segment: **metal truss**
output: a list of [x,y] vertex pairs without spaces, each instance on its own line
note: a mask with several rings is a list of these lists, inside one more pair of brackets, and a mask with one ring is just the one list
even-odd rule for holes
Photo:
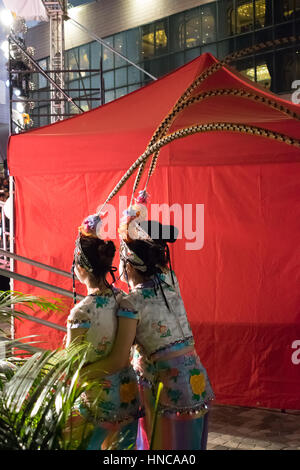
[[[64,43],[64,18],[66,13],[67,3],[65,0],[52,1],[42,0],[49,17],[50,25],[50,69],[53,70],[51,79],[52,78],[58,86],[62,89],[64,88],[64,74],[62,71],[64,68],[64,52],[65,48]],[[60,120],[64,118],[65,110],[65,103],[62,99],[62,95],[57,88],[51,87],[51,121],[52,123]]]

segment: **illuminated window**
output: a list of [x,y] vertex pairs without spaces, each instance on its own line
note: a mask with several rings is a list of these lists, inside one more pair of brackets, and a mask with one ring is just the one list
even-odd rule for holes
[[211,6],[209,5],[202,8],[201,9],[200,15],[201,23],[201,37],[202,35],[201,42],[203,44],[213,42],[216,40],[215,27],[215,5]]
[[166,28],[164,22],[160,22],[155,24],[155,40],[156,54],[163,53],[166,51],[168,44],[168,40],[166,32]]
[[[89,45],[85,45],[87,46],[81,46],[79,50],[79,59],[80,69],[85,70],[90,68],[89,48]],[[81,76],[83,76],[83,77],[87,75],[87,72],[83,72],[85,71],[81,72]]]
[[186,41],[185,47],[188,48],[192,48],[200,44],[201,36],[201,21],[199,11],[195,14],[192,10],[192,12],[188,12],[186,15]]
[[272,81],[270,70],[270,65],[265,62],[260,64],[256,66],[256,79],[257,83],[258,83],[269,89],[270,89],[271,85],[271,79]]
[[255,28],[261,28],[271,23],[272,21],[272,0],[220,0],[219,7],[219,33],[221,37],[225,37],[252,31],[255,23]]
[[255,81],[260,84],[269,89],[270,89],[271,85],[271,76],[267,63],[263,63],[256,66],[256,72],[254,67],[247,68],[242,70],[240,70],[240,73],[250,80]]
[[[68,51],[68,69],[71,70],[75,70],[80,68],[79,65],[78,49],[73,49]],[[72,80],[78,78],[78,72],[73,72],[69,73],[69,80]]]
[[300,4],[299,0],[281,0],[280,2],[276,1],[274,3],[275,23],[279,23],[292,20],[295,16],[297,11],[300,11]]
[[[103,70],[108,70],[113,68],[114,66],[114,54],[109,49],[104,46],[102,46],[102,58]],[[113,47],[113,38],[112,36],[104,39],[105,43],[106,43],[112,47]]]
[[255,0],[255,27],[257,28],[261,28],[271,23],[271,15],[272,17],[271,8],[272,2],[269,0],[259,0]]
[[142,28],[142,53],[143,59],[146,59],[154,56],[155,49],[154,32],[154,24],[150,24],[152,25],[147,25]]
[[294,12],[295,6],[295,0],[283,0],[282,11],[283,9],[283,15],[286,20],[290,20]]
[[247,78],[253,81],[255,81],[255,68],[253,67],[243,70],[242,70],[239,72]]
[[142,28],[142,53],[143,59],[151,58],[155,55],[159,55],[167,51],[168,44],[168,40],[165,26],[164,22],[158,22],[158,23],[147,25]]
[[253,4],[252,0],[237,0],[236,13],[236,33],[241,33],[249,31],[253,28],[254,20],[254,11]]
[[237,70],[245,77],[253,81],[255,81],[255,75],[254,58],[252,57],[253,58],[248,58],[237,61],[235,65]]

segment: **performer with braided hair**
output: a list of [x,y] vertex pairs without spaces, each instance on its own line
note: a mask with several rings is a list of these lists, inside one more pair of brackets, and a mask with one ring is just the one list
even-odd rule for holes
[[[119,291],[110,285],[106,279],[106,275],[110,272],[114,279],[112,263],[115,253],[115,244],[111,241],[105,241],[98,237],[101,222],[99,216],[95,215],[87,218],[79,229],[79,233],[76,244],[73,267],[77,277],[87,288],[87,296],[71,310],[67,323],[67,346],[73,341],[85,340],[92,346],[88,351],[87,363],[92,363],[109,355],[117,336],[117,314],[122,328],[122,321],[137,323],[132,314],[133,319],[123,318],[123,311],[119,306],[118,297],[122,296]],[[140,408],[137,382],[135,373],[129,361],[129,353],[134,337],[127,336],[129,346],[125,343],[123,347],[127,350],[119,356],[117,365],[102,370],[95,379],[99,385],[94,387],[81,396],[78,410],[71,418],[70,425],[80,439],[80,432],[87,427],[89,432],[88,450],[125,449],[135,446]]]
[[[142,221],[136,224],[131,220],[131,230],[123,224],[120,228],[121,241],[120,252],[121,264],[120,268],[129,284],[130,292],[126,299],[128,308],[137,312],[139,317],[136,333],[137,352],[133,362],[139,378],[141,396],[146,410],[146,415],[141,424],[147,435],[149,443],[152,436],[152,450],[205,450],[207,441],[207,433],[208,405],[214,396],[207,374],[194,348],[194,339],[181,296],[177,279],[171,265],[168,243],[175,243],[178,230],[172,226],[165,226],[153,221]],[[154,405],[159,382],[164,385],[160,397],[155,429],[153,431]],[[148,448],[145,439],[138,444],[140,449]],[[137,237],[132,239],[135,230]]]
[[[135,336],[136,350],[133,359],[133,366],[139,378],[140,394],[147,415],[140,422],[140,430],[137,447],[141,450],[148,448],[152,437],[151,450],[202,450],[206,448],[207,436],[208,406],[214,395],[206,372],[195,350],[193,336],[181,296],[177,279],[172,270],[168,244],[176,242],[177,230],[174,226],[163,226],[157,222],[144,220],[146,197],[142,192],[134,205],[127,210],[119,228],[120,238],[120,265],[119,269],[122,279],[127,281],[129,288],[129,294],[121,300],[122,308],[127,310],[129,316],[135,316],[136,323],[123,323],[118,330],[118,336],[111,353],[103,362],[109,366],[110,357],[116,356],[116,351],[131,338]],[[155,429],[153,434],[154,406],[159,382],[164,385],[160,397]],[[102,360],[87,367],[90,373],[96,376],[104,365]]]

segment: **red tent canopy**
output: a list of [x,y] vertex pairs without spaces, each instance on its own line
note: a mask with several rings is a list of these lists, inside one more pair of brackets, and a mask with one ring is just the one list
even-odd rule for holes
[[[169,129],[169,134],[190,126],[213,123],[215,127],[171,142],[162,148],[157,168],[148,185],[152,203],[176,205],[176,220],[182,223],[182,239],[178,240],[172,249],[173,266],[177,274],[200,356],[209,373],[219,403],[296,409],[300,407],[300,290],[300,191],[299,186],[300,150],[298,141],[300,137],[299,106],[283,100],[252,83],[228,67],[221,67],[205,77],[191,94],[192,99],[201,92],[200,98],[179,113]],[[95,212],[128,168],[144,151],[158,126],[193,80],[218,61],[209,54],[204,54],[176,71],[145,87],[104,106],[65,121],[12,137],[9,144],[9,170],[15,178],[16,232],[16,253],[65,270],[70,270],[77,229],[84,217]],[[40,333],[45,347],[52,348],[61,345],[62,334],[27,322],[16,322],[16,337]],[[71,290],[71,280],[17,262],[17,272]],[[40,317],[64,324],[71,302],[64,298],[65,308],[61,313],[39,313]],[[133,177],[112,201],[118,212],[119,196],[131,195]],[[16,290],[50,296],[45,291],[17,282]],[[227,123],[225,131],[218,123]]]

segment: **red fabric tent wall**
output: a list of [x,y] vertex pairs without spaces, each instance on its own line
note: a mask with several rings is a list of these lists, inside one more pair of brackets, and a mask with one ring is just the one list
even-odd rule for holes
[[[158,166],[149,186],[152,203],[192,204],[195,225],[196,204],[204,204],[204,246],[197,250],[186,250],[186,239],[179,240],[172,249],[172,256],[200,356],[208,371],[219,403],[297,409],[300,405],[300,328],[299,316],[300,294],[300,193],[299,186],[300,148],[275,139],[235,132],[214,131],[202,133],[172,142],[162,149]],[[130,165],[145,149],[156,128],[191,82],[210,65],[218,61],[210,55],[204,55],[157,81],[114,102],[74,118],[11,138],[9,146],[9,168],[16,181],[16,253],[65,270],[70,269],[77,229],[83,218],[97,209]],[[192,106],[179,115],[170,131],[197,123],[226,122],[247,124],[282,133],[296,139],[300,137],[300,124],[296,117],[262,102],[231,95],[212,97]],[[222,67],[203,81],[196,92],[227,88],[243,90],[273,101],[299,115],[299,107],[262,90],[229,68]],[[16,322],[16,337],[39,333],[44,347],[52,348],[61,345],[62,334],[27,322]],[[71,290],[71,280],[17,262],[18,272]],[[64,299],[65,307],[61,313],[38,313],[41,317],[64,324],[72,301]],[[47,292],[16,282],[16,290],[50,296]],[[112,202],[117,208],[120,195],[131,195],[132,178]]]

